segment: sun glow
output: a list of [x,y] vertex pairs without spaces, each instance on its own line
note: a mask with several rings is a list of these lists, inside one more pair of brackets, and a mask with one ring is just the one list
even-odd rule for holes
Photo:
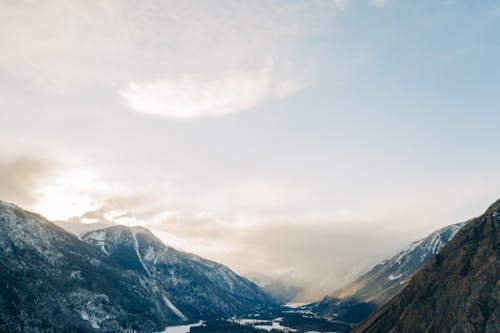
[[80,168],[66,171],[50,179],[38,189],[38,199],[34,207],[35,211],[52,220],[60,220],[82,215],[83,213],[99,208],[99,203],[91,196],[104,186],[99,181],[94,171],[88,169]]

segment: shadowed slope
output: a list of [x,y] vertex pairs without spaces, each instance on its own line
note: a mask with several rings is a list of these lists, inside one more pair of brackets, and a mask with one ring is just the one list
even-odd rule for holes
[[481,216],[472,220],[422,269],[413,276],[409,285],[365,322],[354,330],[354,332],[483,332],[491,333],[500,331],[500,263],[499,259],[500,249],[500,237],[498,230],[500,223],[500,200],[494,204]]

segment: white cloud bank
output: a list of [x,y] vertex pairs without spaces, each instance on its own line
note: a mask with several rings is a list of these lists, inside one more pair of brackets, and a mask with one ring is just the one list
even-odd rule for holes
[[225,115],[250,109],[269,98],[286,96],[295,93],[305,85],[293,79],[277,77],[274,62],[268,62],[262,69],[255,71],[236,70],[217,74],[209,76],[205,75],[185,74],[154,81],[138,82],[131,82],[128,88],[120,92],[133,110],[149,114],[177,118],[188,119],[207,116],[211,117]]

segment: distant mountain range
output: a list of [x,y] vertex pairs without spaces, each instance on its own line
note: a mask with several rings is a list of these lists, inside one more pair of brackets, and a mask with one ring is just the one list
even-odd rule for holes
[[185,322],[191,322],[213,316],[230,316],[256,312],[263,309],[276,307],[276,303],[256,285],[234,273],[225,266],[166,246],[146,229],[117,226],[98,231],[91,231],[79,239],[39,215],[24,210],[14,205],[0,201],[0,332],[150,332],[162,330],[165,326]]
[[244,274],[245,277],[259,286],[267,293],[272,296],[275,300],[281,304],[283,304],[294,301],[295,299],[303,289],[304,281],[300,277],[296,271],[292,270],[277,277],[272,277],[259,273],[250,273]]
[[500,233],[500,200],[497,200],[483,215],[468,222],[446,246],[419,271],[413,275],[407,286],[365,322],[353,331],[357,333],[416,332],[500,332]]
[[[276,302],[284,303],[296,297],[304,282],[294,270],[275,279],[259,274],[247,275],[254,283],[236,274],[221,264],[167,246],[145,228],[101,225],[69,226],[73,233],[68,232],[39,215],[24,210],[14,205],[0,201],[0,332],[159,332],[169,325],[192,323],[204,318],[218,323],[212,331],[202,327],[196,329],[202,332],[227,332],[218,328],[228,325],[224,318],[259,314],[260,319],[280,313],[309,332],[313,321],[322,320],[319,326],[345,332],[362,322],[353,332],[379,333],[386,332],[500,332],[500,261],[500,237],[497,232],[500,226],[500,199],[480,217],[440,229],[421,240],[414,242],[391,258],[380,263],[345,287],[334,292],[321,301],[299,309],[280,308]],[[257,327],[240,326],[242,332],[256,332]]]
[[313,305],[313,311],[322,316],[350,323],[358,323],[365,319],[375,310],[397,294],[406,286],[412,275],[425,265],[442,247],[446,245],[459,230],[467,223],[463,222],[445,227],[434,232],[423,239],[414,242],[388,260],[383,261],[345,287],[336,291],[319,302]]

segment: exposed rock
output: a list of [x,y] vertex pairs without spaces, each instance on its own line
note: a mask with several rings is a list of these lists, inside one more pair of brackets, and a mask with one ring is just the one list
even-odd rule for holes
[[[165,246],[147,230],[119,227],[110,231],[102,231],[104,248],[97,242],[84,242],[39,215],[25,211],[13,205],[0,201],[0,332],[148,332],[161,331],[165,326],[190,321],[196,321],[212,315],[222,316],[253,311],[262,307],[273,306],[272,300],[255,285],[221,265],[190,254],[183,254]],[[128,236],[111,241],[108,234],[114,234],[115,229]],[[94,240],[101,234],[94,234]]]
[[407,287],[360,326],[353,332],[483,332],[489,333],[500,332],[500,263],[499,259],[500,249],[500,237],[498,230],[500,223],[500,200],[488,208],[484,215],[472,220],[422,269],[413,276]]
[[345,287],[336,291],[313,306],[313,311],[322,316],[351,323],[358,323],[366,319],[378,308],[384,304],[398,293],[407,285],[412,275],[425,265],[441,248],[447,244],[466,222],[443,227],[428,236],[412,243],[388,260],[383,261]]

